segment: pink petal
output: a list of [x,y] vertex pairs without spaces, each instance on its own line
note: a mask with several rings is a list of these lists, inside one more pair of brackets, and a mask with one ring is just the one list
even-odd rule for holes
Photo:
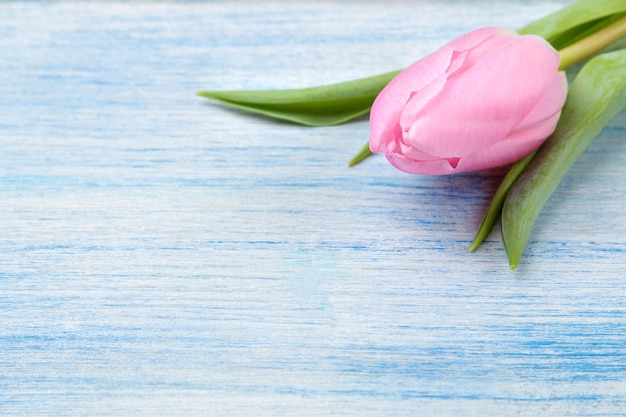
[[[515,128],[516,131],[525,129],[544,122],[549,119],[554,115],[560,112],[566,99],[567,93],[567,81],[565,72],[558,72],[554,74],[554,78],[550,85],[549,89],[545,92],[543,97],[539,101],[532,110]],[[548,135],[552,133],[551,131]]]
[[560,110],[551,117],[531,127],[513,133],[504,140],[497,143],[472,155],[466,156],[457,160],[452,160],[437,158],[411,148],[405,152],[399,153],[393,152],[387,153],[387,157],[391,164],[402,171],[414,174],[429,175],[446,175],[483,170],[506,165],[518,161],[538,148],[554,130],[560,117]]
[[409,138],[412,145],[424,152],[444,158],[462,157],[473,154],[500,141],[528,115],[554,80],[554,76],[559,64],[559,55],[543,39],[533,36],[512,38],[507,44],[493,50],[491,54],[466,70],[463,75],[450,81],[439,96],[432,100],[411,127]]
[[483,170],[507,165],[515,162],[525,157],[538,148],[546,140],[532,137],[525,140],[506,141],[500,142],[473,155],[467,156],[461,159],[456,169],[453,173],[469,172]]
[[462,158],[454,173],[474,171],[492,168],[507,165],[517,161],[523,158],[541,146],[545,141],[554,131],[560,117],[561,112],[559,110],[549,118],[538,123],[531,127],[511,133],[506,139],[476,153]]
[[450,163],[446,160],[441,159],[415,162],[417,161],[410,159],[403,155],[396,153],[391,153],[386,155],[388,160],[393,166],[402,171],[413,174],[426,175],[446,175],[456,173],[457,171],[451,167]]
[[380,93],[373,104],[370,119],[370,147],[373,152],[384,152],[388,141],[392,138],[397,139],[399,132],[397,128],[402,110],[413,92],[421,90],[449,68],[454,52],[471,49],[493,35],[499,34],[516,35],[515,33],[501,28],[483,28],[471,32],[452,41],[433,53],[418,61],[397,75]]

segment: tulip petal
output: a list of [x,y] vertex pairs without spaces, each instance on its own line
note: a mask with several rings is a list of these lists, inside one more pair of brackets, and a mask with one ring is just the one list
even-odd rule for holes
[[410,140],[412,145],[427,153],[444,158],[462,157],[473,154],[500,141],[525,118],[539,101],[553,80],[559,64],[558,54],[543,40],[534,36],[512,38],[507,44],[496,49],[486,58],[467,69],[463,75],[450,81],[439,96],[432,100],[412,126]]
[[527,156],[541,146],[554,130],[560,117],[560,110],[551,117],[525,129],[517,131],[509,135],[505,140],[501,141],[474,154],[460,158],[457,165],[447,173],[452,174],[475,171],[493,168],[510,164],[519,160]]
[[[549,132],[545,137],[533,135],[533,131],[521,131],[518,137],[503,141],[497,143],[472,155],[461,158],[460,162],[456,168],[455,173],[477,171],[507,165],[520,160],[534,151],[542,144],[549,135]],[[558,120],[558,114],[555,118],[550,131],[554,130],[554,126]],[[543,127],[540,129],[542,133],[547,130]]]
[[398,153],[387,153],[386,155],[388,160],[393,166],[402,171],[413,174],[424,175],[447,175],[455,173],[457,172],[447,161],[442,159],[430,160],[416,161]]
[[[554,115],[560,112],[565,102],[567,95],[567,80],[564,70],[554,74],[554,78],[550,85],[550,87],[528,115],[516,126],[515,130],[522,130],[545,122],[549,115]],[[556,121],[552,129],[556,128]],[[546,137],[553,132],[551,130]]]
[[373,103],[370,118],[370,147],[373,152],[385,152],[390,137],[399,140],[397,125],[399,122],[403,108],[411,97],[412,93],[421,90],[447,71],[452,61],[453,53],[468,50],[475,47],[495,34],[515,33],[506,29],[489,27],[475,30],[448,43],[436,51],[413,64],[395,77],[380,93]]

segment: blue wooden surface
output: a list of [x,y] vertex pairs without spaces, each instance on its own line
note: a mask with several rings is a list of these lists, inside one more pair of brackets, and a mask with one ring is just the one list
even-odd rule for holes
[[0,4],[0,415],[361,416],[626,416],[626,225],[625,214],[626,115],[618,115],[571,171],[541,214],[518,270],[510,272],[497,230],[476,254],[466,250],[503,170],[440,178],[412,176],[396,171],[380,156],[349,170],[345,163],[368,137],[367,119],[336,127],[311,129],[249,116],[193,96],[197,90],[296,87],[347,80],[403,67],[453,37],[475,27],[496,24],[516,28],[566,4],[565,0],[506,2],[328,2],[138,3],[12,2]]

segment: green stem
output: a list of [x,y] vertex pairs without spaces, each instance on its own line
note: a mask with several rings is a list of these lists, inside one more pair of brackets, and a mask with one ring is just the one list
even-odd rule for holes
[[560,69],[563,70],[572,65],[594,54],[619,40],[626,35],[626,15],[620,19],[589,36],[559,51],[561,59]]

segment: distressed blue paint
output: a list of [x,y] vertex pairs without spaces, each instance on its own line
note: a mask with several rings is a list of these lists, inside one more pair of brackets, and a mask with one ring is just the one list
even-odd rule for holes
[[624,214],[625,116],[620,114],[574,167],[546,206],[518,271],[509,271],[497,231],[475,255],[465,252],[503,170],[441,178],[409,176],[394,170],[380,157],[348,170],[346,162],[369,135],[366,119],[333,128],[308,129],[249,116],[194,97],[196,89],[293,87],[356,78],[401,67],[456,35],[476,26],[498,24],[517,28],[565,2],[451,2],[384,2],[140,3],[12,2],[0,4],[0,156],[0,415],[90,415],[329,416],[333,415],[454,416],[469,415],[626,416],[626,226]]

